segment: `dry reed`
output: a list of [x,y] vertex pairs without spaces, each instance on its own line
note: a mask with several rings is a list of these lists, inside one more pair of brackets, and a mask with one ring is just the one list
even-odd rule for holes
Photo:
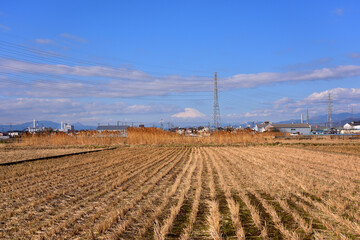
[[209,136],[187,136],[173,132],[166,131],[156,128],[128,128],[126,137],[117,132],[106,131],[102,132],[92,131],[82,131],[75,133],[68,134],[60,132],[33,134],[26,134],[21,137],[16,145],[21,146],[74,146],[85,145],[94,146],[122,145],[126,144],[135,145],[157,145],[180,144],[230,144],[253,143],[263,143],[272,141],[273,133],[258,133],[248,130],[238,130],[235,134],[234,132],[220,131],[214,132]]

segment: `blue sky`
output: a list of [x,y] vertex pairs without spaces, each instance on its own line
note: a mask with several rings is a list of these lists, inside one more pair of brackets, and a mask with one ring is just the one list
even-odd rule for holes
[[162,119],[166,122],[181,123],[210,122],[212,113],[212,80],[214,72],[218,72],[220,93],[219,98],[221,117],[223,124],[267,120],[276,121],[297,118],[309,108],[310,116],[326,114],[326,99],[329,92],[334,98],[334,112],[349,112],[351,108],[360,113],[360,32],[356,30],[360,21],[360,2],[354,1],[132,1],[6,1],[0,6],[0,82],[2,86],[0,92],[0,123],[4,124],[28,121],[32,119],[90,123],[121,121],[158,122]]

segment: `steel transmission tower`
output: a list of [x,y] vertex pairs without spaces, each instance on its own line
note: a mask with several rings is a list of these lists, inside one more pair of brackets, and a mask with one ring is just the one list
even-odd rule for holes
[[332,98],[330,92],[328,95],[328,128],[332,128],[332,112],[333,108],[332,103]]
[[214,90],[213,95],[214,99],[213,112],[213,120],[214,128],[217,129],[221,126],[220,117],[220,113],[218,99],[218,95],[217,78],[217,72],[215,72],[214,75]]

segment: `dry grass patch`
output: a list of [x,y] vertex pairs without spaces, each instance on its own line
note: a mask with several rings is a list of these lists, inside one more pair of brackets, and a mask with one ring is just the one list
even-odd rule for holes
[[157,128],[128,128],[126,138],[121,133],[106,131],[100,133],[96,131],[85,131],[71,134],[61,133],[45,133],[33,135],[29,134],[22,136],[16,144],[18,146],[98,146],[121,145],[127,144],[134,145],[158,145],[181,144],[233,144],[256,143],[261,143],[272,142],[273,133],[258,133],[248,130],[239,130],[235,133],[224,131],[220,131],[211,133],[211,136],[188,136],[177,134],[179,133],[165,131]]

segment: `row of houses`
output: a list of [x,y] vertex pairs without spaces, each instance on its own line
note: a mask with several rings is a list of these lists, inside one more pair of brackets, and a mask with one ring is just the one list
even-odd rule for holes
[[[270,122],[263,122],[265,123],[254,125],[256,126],[252,129],[258,132],[263,132],[267,131],[276,132],[281,132],[299,135],[307,135],[311,134],[311,125],[307,124],[274,124]],[[169,131],[172,131],[182,135],[189,136],[210,136],[210,129],[207,127],[199,127],[197,128],[177,128],[169,129]],[[123,132],[126,137],[126,131],[129,126],[123,125],[99,125],[96,130],[100,132],[107,131],[112,131]],[[231,128],[230,130],[235,130]],[[228,129],[223,129],[226,130]]]
[[201,127],[203,126],[195,128],[177,128],[169,129],[169,131],[175,132],[181,135],[197,137],[198,136],[210,136],[210,129],[207,127]]
[[308,135],[314,133],[325,133],[325,130],[326,130],[326,133],[331,134],[336,134],[334,133],[343,134],[359,134],[360,132],[360,121],[354,121],[350,123],[346,123],[343,127],[337,128],[328,129],[322,129],[320,130],[317,128],[312,129],[311,125],[305,123],[283,124],[275,124],[268,121],[263,122],[263,123],[255,125],[253,129],[254,130],[258,132],[266,132],[264,131],[273,132],[278,132],[289,133],[295,135]]
[[307,135],[311,134],[311,125],[305,123],[285,124],[275,124],[268,121],[266,121],[257,125],[252,129],[258,132],[263,132],[267,131],[272,132],[280,132],[293,134],[300,135]]

